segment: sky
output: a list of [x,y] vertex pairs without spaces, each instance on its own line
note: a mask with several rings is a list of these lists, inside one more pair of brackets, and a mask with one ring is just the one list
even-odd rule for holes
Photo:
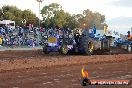
[[[41,10],[42,8],[42,7],[51,3],[57,3],[61,5],[65,11],[70,13],[72,14],[76,14],[84,12],[82,11],[88,9],[89,9],[94,12],[98,12],[104,15],[105,15],[106,19],[106,23],[108,24],[110,30],[115,30],[119,32],[124,34],[125,33],[129,30],[131,30],[132,24],[132,0],[43,0],[43,2],[41,4]],[[0,7],[2,7],[4,5],[14,5],[23,10],[26,9],[31,9],[38,17],[39,15],[39,5],[37,1],[35,0],[0,0]]]

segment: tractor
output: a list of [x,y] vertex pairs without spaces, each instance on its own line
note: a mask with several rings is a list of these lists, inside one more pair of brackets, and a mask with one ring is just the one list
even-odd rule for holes
[[62,54],[67,54],[69,50],[70,51],[73,47],[73,39],[72,35],[71,30],[60,29],[60,30],[53,29],[49,29],[47,30],[42,34],[43,44],[44,44],[43,51],[46,55],[47,54],[51,52],[60,52]]
[[77,32],[74,36],[76,44],[75,43],[73,50],[74,48],[75,52],[81,53],[80,52],[87,55],[91,55],[95,53],[93,52],[97,50],[105,52],[110,51],[110,40],[112,36],[105,36],[107,35],[101,36],[97,36],[99,37],[95,36],[95,33],[91,32],[93,33],[89,33],[88,29],[85,29],[83,30],[81,35],[78,33]]
[[91,55],[95,53],[94,52],[95,50],[108,51],[110,50],[110,40],[111,36],[100,36],[96,37],[94,32],[89,33],[89,30],[88,29],[84,29],[81,35],[79,32],[75,32],[75,34],[72,30],[66,29],[57,30],[53,30],[49,29],[51,30],[47,30],[43,36],[44,43],[43,52],[47,54],[50,52],[60,52],[62,54],[68,54],[69,52],[72,53],[82,53],[87,55]]

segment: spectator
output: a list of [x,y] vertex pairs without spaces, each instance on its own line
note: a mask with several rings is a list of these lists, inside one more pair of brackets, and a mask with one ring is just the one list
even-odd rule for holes
[[0,36],[0,45],[2,45],[2,36]]
[[40,34],[39,33],[38,29],[34,27],[35,28],[30,28],[32,32],[31,37],[29,34],[30,31],[26,30],[25,28],[19,27],[17,29],[13,29],[9,27],[0,27],[0,36],[2,36],[2,44],[5,46],[15,46],[13,45],[18,46],[16,45],[21,46],[27,46],[28,45],[33,46],[33,42],[35,46],[37,46],[37,42],[36,39],[32,38],[34,39],[32,39],[30,38],[34,36],[36,38],[38,38],[36,37]]

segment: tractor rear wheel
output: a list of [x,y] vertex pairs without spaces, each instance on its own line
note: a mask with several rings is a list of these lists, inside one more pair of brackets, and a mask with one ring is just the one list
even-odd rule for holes
[[68,52],[68,47],[65,45],[64,44],[61,48],[60,52],[62,52],[60,53],[66,55]]
[[89,39],[88,43],[86,45],[85,43],[84,49],[84,53],[87,55],[92,55],[94,50],[94,47],[92,39]]

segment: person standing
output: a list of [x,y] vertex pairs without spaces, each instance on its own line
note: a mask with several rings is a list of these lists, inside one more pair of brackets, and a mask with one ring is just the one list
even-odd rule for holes
[[2,36],[0,36],[0,45],[2,45]]

